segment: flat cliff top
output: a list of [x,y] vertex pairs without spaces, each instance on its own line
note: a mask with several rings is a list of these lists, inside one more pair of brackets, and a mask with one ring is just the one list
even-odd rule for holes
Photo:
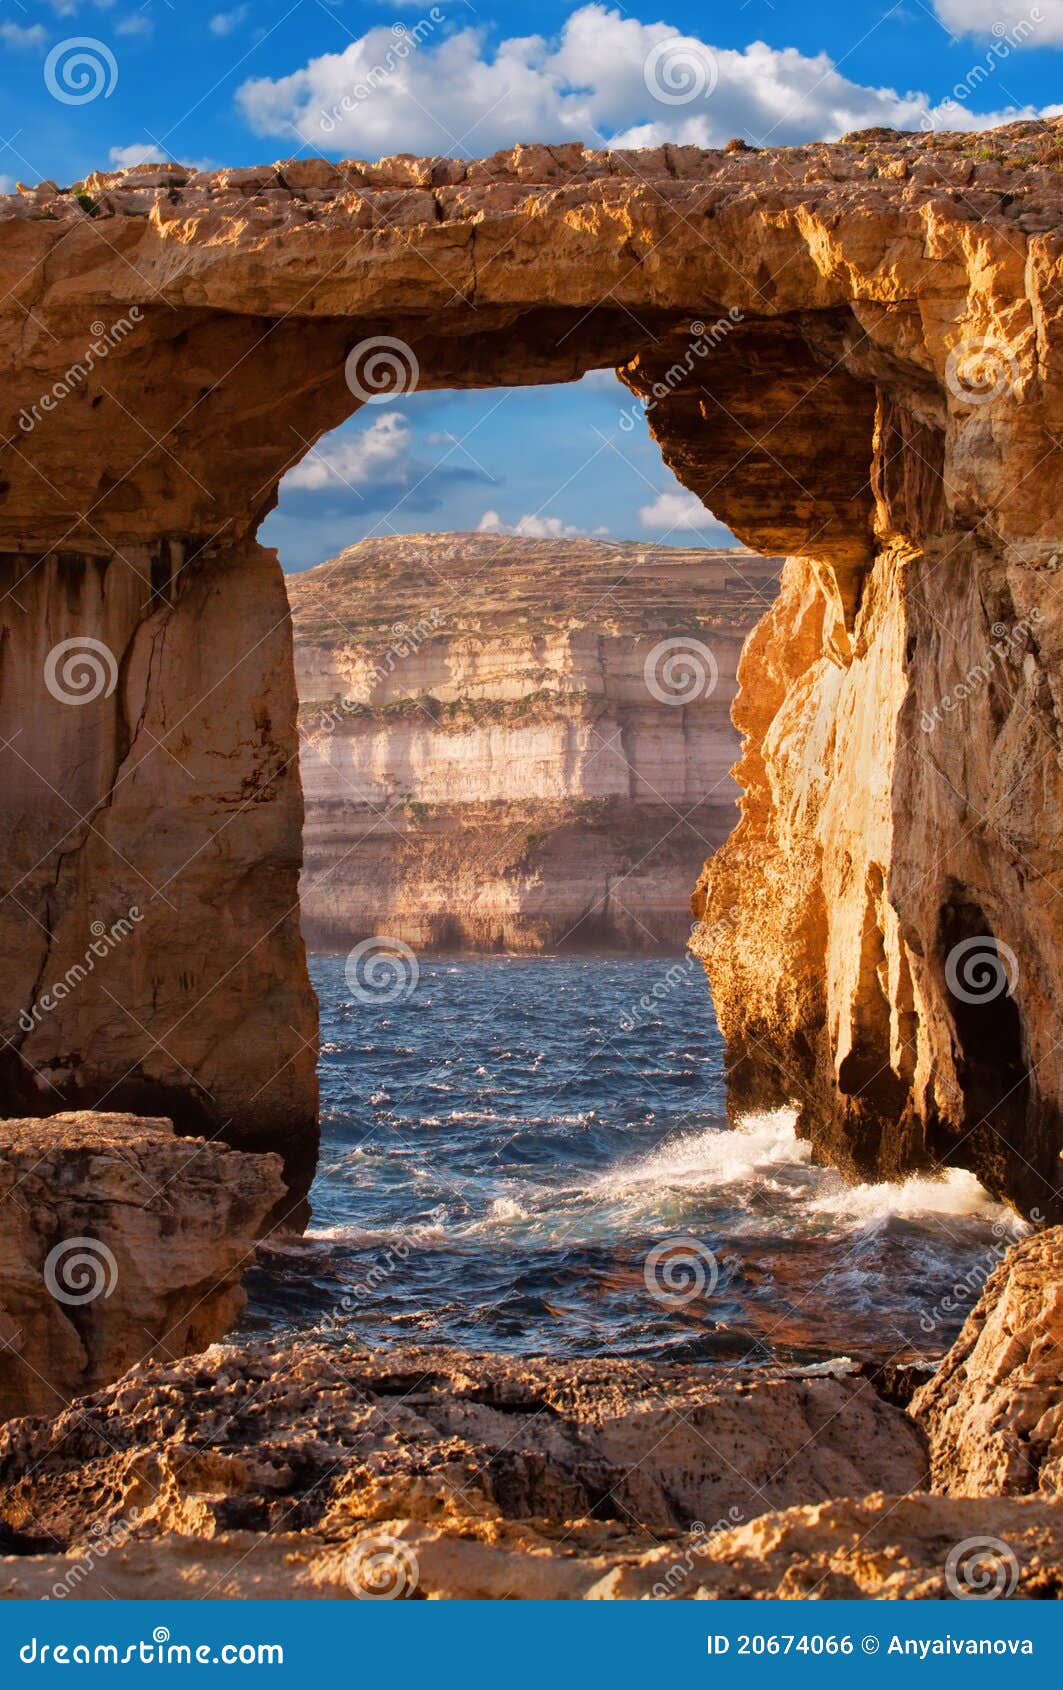
[[743,548],[715,549],[675,547],[597,539],[543,539],[470,532],[365,539],[315,568],[286,578],[297,644],[329,646],[361,639],[378,644],[382,633],[417,638],[527,634],[585,627],[613,634],[642,634],[672,626],[744,632],[771,604],[784,559],[762,557]]
[[[146,210],[156,198],[178,208],[263,195],[335,199],[347,214],[352,193],[370,195],[409,189],[441,194],[434,208],[424,208],[424,221],[476,214],[476,195],[486,190],[616,182],[627,192],[644,182],[703,185],[715,181],[751,191],[778,190],[791,200],[808,197],[808,189],[824,189],[835,198],[841,186],[919,200],[943,189],[960,188],[988,196],[981,213],[993,209],[1003,220],[1019,221],[1028,209],[1061,203],[1059,170],[1063,167],[1063,118],[1014,123],[984,132],[916,133],[877,128],[854,132],[838,141],[765,149],[740,146],[715,151],[669,143],[652,149],[594,151],[579,143],[519,145],[486,158],[469,160],[397,154],[377,161],[294,158],[267,165],[200,171],[189,165],[152,163],[94,173],[64,189],[50,181],[18,192],[54,216],[85,214],[77,196],[147,195],[144,205],[126,197],[113,204],[99,203],[95,214]],[[393,200],[379,207],[380,227],[423,220],[399,213]],[[1008,204],[998,203],[1000,187],[1007,186]]]

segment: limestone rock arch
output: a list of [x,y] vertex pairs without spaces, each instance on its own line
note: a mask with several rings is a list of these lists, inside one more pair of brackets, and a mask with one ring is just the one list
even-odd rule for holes
[[[534,145],[478,162],[400,157],[373,165],[306,160],[206,174],[150,166],[1,199],[0,732],[6,829],[0,925],[0,1032],[7,1113],[96,1104],[171,1112],[182,1126],[286,1153],[292,1182],[306,1180],[316,1143],[315,1009],[298,932],[299,793],[290,635],[279,563],[254,538],[284,472],[358,405],[344,372],[353,346],[386,335],[411,349],[423,388],[561,381],[610,365],[648,402],[650,427],[678,476],[751,547],[791,555],[782,597],[750,642],[744,664],[744,818],[697,891],[704,952],[742,1103],[794,1100],[818,1151],[857,1173],[891,1174],[948,1156],[1026,1206],[1056,1207],[1062,1072],[1053,1017],[1060,975],[1058,689],[1061,142],[1053,125],[1032,123],[977,137],[868,133],[834,146],[723,154],[676,147],[618,155]],[[998,958],[1015,957],[1007,1048],[1029,1076],[1022,1093],[990,1098],[949,1000],[948,950],[975,920]],[[75,703],[55,648],[88,638],[106,650]]]

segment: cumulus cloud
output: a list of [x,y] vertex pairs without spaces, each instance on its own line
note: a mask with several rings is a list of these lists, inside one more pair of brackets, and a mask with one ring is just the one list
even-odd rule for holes
[[393,412],[381,416],[368,427],[353,436],[337,438],[314,450],[289,472],[285,482],[286,489],[320,490],[337,484],[360,489],[371,482],[382,485],[394,485],[408,478],[412,435],[406,416]]
[[115,27],[118,35],[130,37],[145,36],[152,34],[152,20],[143,13],[133,13],[118,22]]
[[667,22],[644,23],[598,2],[573,10],[556,38],[537,35],[507,38],[492,47],[483,28],[450,29],[437,6],[406,34],[402,25],[372,28],[340,52],[322,55],[284,77],[249,79],[237,92],[238,104],[251,128],[260,135],[281,135],[325,151],[374,157],[395,150],[451,154],[481,153],[522,141],[582,140],[597,146],[640,147],[671,141],[715,147],[736,134],[758,144],[796,143],[875,125],[909,129],[985,127],[1011,118],[1040,115],[1031,107],[976,114],[954,104],[945,116],[926,95],[858,84],[843,75],[826,53],[812,55],[755,41],[739,52],[679,34]]
[[216,13],[209,19],[209,30],[216,36],[222,37],[233,33],[248,17],[251,7],[247,4],[242,4],[228,11]]
[[116,146],[109,149],[109,162],[115,170],[126,170],[145,163],[169,164],[174,163],[199,171],[208,171],[216,169],[217,165],[209,159],[194,160],[176,159],[153,142],[139,142],[124,146]]
[[0,24],[0,39],[8,46],[16,50],[42,50],[48,36],[43,26],[39,24],[24,26],[14,22],[6,21]]
[[[485,512],[477,526],[477,532],[515,535],[540,539],[552,539],[586,537],[588,530],[565,522],[558,517],[529,514],[523,515],[514,523],[505,523],[496,510],[492,509]],[[604,534],[607,530],[598,528],[597,533]]]
[[720,527],[697,495],[687,489],[663,491],[652,503],[639,508],[639,519],[646,529],[661,532],[693,532],[705,534]]
[[1014,45],[1032,47],[1063,44],[1063,0],[1038,0],[1035,5],[1026,0],[933,0],[934,10],[941,23],[955,36],[981,36],[1002,39],[1007,36]]

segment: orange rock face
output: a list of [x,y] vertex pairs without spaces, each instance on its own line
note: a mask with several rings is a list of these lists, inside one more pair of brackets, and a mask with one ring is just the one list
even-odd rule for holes
[[1063,1229],[1052,1228],[1028,1238],[1013,1250],[994,1272],[939,1371],[916,1393],[911,1409],[929,1435],[934,1487],[955,1496],[1040,1494],[1057,1502],[1063,1493],[1063,1395],[1060,1357],[1063,1344]]
[[[129,171],[0,201],[3,620],[0,695],[6,810],[1,999],[7,1092],[26,1110],[97,1101],[166,1108],[182,1126],[285,1149],[292,1178],[306,1177],[314,1140],[314,1011],[296,925],[300,819],[290,638],[277,563],[253,538],[284,471],[368,394],[365,342],[399,341],[400,385],[473,386],[564,380],[612,364],[648,402],[653,431],[678,475],[755,550],[794,554],[782,600],[746,656],[744,821],[700,888],[710,976],[741,1092],[796,1097],[818,1149],[855,1169],[887,1173],[948,1156],[1023,1203],[1053,1208],[1063,1076],[1052,1007],[1059,994],[1057,689],[1061,307],[1059,144],[1054,126],[1034,123],[975,137],[867,136],[843,145],[727,155],[677,147],[621,155],[532,146],[480,162],[399,158],[372,165],[300,161],[251,172]],[[987,1004],[958,997],[948,983],[984,943],[1012,984]],[[59,994],[101,920],[109,928],[135,903],[143,917],[107,960]],[[96,665],[75,704],[67,643],[88,640]]]

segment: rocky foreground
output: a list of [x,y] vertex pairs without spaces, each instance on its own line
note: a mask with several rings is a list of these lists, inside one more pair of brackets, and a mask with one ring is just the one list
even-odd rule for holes
[[241,1154],[200,1138],[178,1138],[170,1120],[87,1112],[0,1123],[0,1420],[24,1413],[55,1414],[75,1395],[95,1390],[146,1357],[174,1358],[200,1350],[230,1329],[247,1300],[240,1280],[272,1218],[290,1207],[278,1156]]
[[735,825],[737,788],[730,773],[739,745],[729,715],[741,643],[774,597],[782,561],[750,553],[592,540],[540,540],[485,532],[367,539],[314,569],[289,577],[300,707],[300,759],[306,806],[301,902],[303,932],[314,947],[344,949],[382,934],[422,950],[511,951],[683,948],[691,928],[690,895],[705,860]]
[[905,1409],[880,1395],[874,1370],[844,1377],[712,1370],[608,1361],[569,1363],[408,1349],[368,1355],[349,1342],[219,1345],[181,1361],[150,1360],[54,1417],[15,1418],[0,1430],[0,1591],[6,1599],[45,1596],[541,1598],[1057,1598],[1063,1595],[1063,1301],[1058,1292],[1063,1233],[1031,1235],[997,1269],[940,1374]]

